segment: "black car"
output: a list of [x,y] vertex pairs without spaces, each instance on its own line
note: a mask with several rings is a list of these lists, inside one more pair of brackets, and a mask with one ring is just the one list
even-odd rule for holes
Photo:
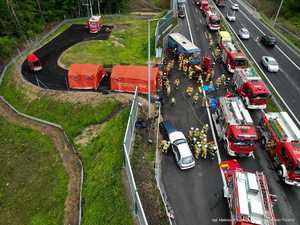
[[178,9],[178,17],[183,19],[184,17],[185,19],[185,15],[184,8],[182,7]]
[[164,121],[159,124],[159,128],[160,132],[165,140],[168,140],[169,138],[169,134],[176,131],[176,129],[173,125],[169,120],[165,120],[167,121]]
[[277,42],[275,37],[267,35],[265,35],[261,37],[261,43],[265,45],[266,46],[270,47],[274,47],[276,43]]

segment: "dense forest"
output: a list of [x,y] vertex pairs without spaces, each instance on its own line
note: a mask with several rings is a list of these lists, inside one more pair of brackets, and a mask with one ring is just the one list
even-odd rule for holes
[[101,13],[113,13],[125,11],[128,4],[128,0],[0,0],[0,63],[4,61],[15,52],[17,44],[29,39],[34,35],[42,31],[48,23],[61,20],[64,18],[71,18],[83,16],[87,16],[90,10],[88,10],[87,3],[91,2],[96,12],[100,7]]

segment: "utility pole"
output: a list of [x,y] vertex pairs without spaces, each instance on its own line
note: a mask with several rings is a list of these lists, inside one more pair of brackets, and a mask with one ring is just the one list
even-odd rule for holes
[[273,23],[273,27],[274,27],[277,21],[277,19],[278,17],[283,4],[283,0],[281,0],[281,2],[277,12]]

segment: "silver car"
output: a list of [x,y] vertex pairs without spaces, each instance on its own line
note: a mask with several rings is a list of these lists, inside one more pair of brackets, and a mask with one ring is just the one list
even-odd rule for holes
[[228,20],[228,21],[232,22],[236,21],[236,17],[234,11],[232,14],[228,14],[228,11],[226,16]]
[[269,56],[263,56],[262,58],[262,62],[263,66],[268,70],[266,71],[273,72],[278,72],[279,70],[279,65],[278,63],[273,57]]
[[237,3],[233,3],[231,6],[231,9],[234,10],[239,10],[239,5]]
[[246,40],[250,38],[250,33],[249,32],[246,28],[243,28],[239,29],[239,30],[238,34],[240,38]]

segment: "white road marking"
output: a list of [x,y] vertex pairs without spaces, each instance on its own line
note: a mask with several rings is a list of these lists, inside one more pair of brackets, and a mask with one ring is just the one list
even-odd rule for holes
[[[276,48],[291,62],[299,71],[300,69],[300,67],[291,59],[289,57],[285,52],[284,54],[284,51],[276,45]],[[266,34],[251,20],[250,19],[243,11],[240,11],[244,16],[252,25],[264,35]]]
[[187,13],[186,7],[184,4],[184,8],[186,16],[188,27],[191,39],[191,41],[194,45],[194,42],[192,34],[190,25],[189,21],[189,17]]
[[200,23],[202,24],[202,20],[203,19],[199,18]]

